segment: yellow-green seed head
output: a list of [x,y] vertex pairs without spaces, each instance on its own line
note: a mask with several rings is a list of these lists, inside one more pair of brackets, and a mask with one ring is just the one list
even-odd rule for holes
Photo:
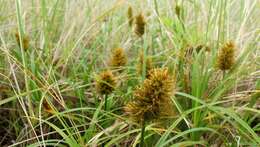
[[129,26],[131,27],[133,23],[134,18],[133,17],[133,10],[131,6],[129,6],[128,9],[127,14]]
[[140,14],[136,16],[135,25],[136,23],[135,29],[135,33],[140,37],[142,37],[143,33],[144,35],[145,29],[145,24],[146,26],[145,20],[143,14]]
[[96,88],[97,92],[101,95],[107,95],[113,92],[116,86],[116,80],[112,72],[108,70],[106,71],[104,71],[99,74],[96,80]]
[[[23,49],[26,51],[29,47],[29,41],[30,41],[28,36],[24,35],[22,39]],[[21,48],[20,40],[20,36],[18,32],[16,32],[15,35],[16,41],[19,47]]]
[[217,60],[217,66],[220,70],[225,71],[231,69],[231,68],[235,62],[235,47],[234,43],[230,41],[230,42],[225,43],[223,47],[220,50]]
[[150,77],[143,82],[143,84],[134,91],[134,100],[126,105],[125,110],[126,114],[128,114],[134,120],[139,122],[143,119],[146,121],[150,121],[150,120],[163,118],[169,116],[171,116],[173,113],[171,97],[172,97],[174,90],[174,82],[173,77],[169,75],[168,69],[158,68],[150,70]]
[[178,5],[176,5],[175,8],[175,12],[178,18],[180,18],[181,11],[181,7]]
[[110,60],[110,65],[113,67],[121,67],[126,65],[127,61],[127,57],[123,49],[121,48],[117,48],[113,50],[112,51],[112,56]]

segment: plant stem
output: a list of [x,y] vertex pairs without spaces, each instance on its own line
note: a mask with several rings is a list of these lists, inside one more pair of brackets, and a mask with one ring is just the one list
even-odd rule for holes
[[141,124],[142,122],[141,134],[141,138],[140,147],[144,147],[144,140],[145,126],[145,121],[143,117]]
[[104,108],[105,107],[104,109],[106,112],[107,108],[107,95],[105,95],[105,102],[104,106],[105,104]]
[[224,80],[226,73],[226,71],[224,69],[223,72],[222,80]]

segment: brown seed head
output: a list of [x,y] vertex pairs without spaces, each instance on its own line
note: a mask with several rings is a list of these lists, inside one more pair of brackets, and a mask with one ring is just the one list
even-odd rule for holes
[[233,42],[229,41],[230,42],[225,43],[223,47],[220,50],[220,52],[217,59],[217,67],[221,70],[223,71],[231,69],[231,68],[233,65],[235,61],[235,46]]
[[107,95],[111,93],[112,93],[116,86],[116,80],[112,72],[108,70],[106,71],[104,71],[99,74],[96,80],[96,89],[99,94],[103,95]]
[[144,34],[145,30],[145,23],[146,25],[143,14],[140,14],[136,16],[136,18],[135,25],[136,23],[135,29],[135,33],[140,37]]
[[134,20],[133,15],[133,10],[131,6],[129,6],[128,9],[127,14],[129,26],[131,27],[133,23],[133,18]]
[[134,91],[134,100],[126,105],[125,110],[126,114],[127,114],[136,121],[140,122],[143,118],[146,121],[163,118],[172,115],[173,113],[171,97],[173,95],[174,85],[174,81],[172,76],[170,76],[167,69],[155,68],[157,69],[154,69],[150,70],[150,77],[144,81],[144,83]]
[[[26,35],[24,35],[22,39],[23,49],[26,51],[29,47],[29,37]],[[21,48],[20,40],[20,36],[18,32],[16,32],[15,35],[15,37],[19,47]]]
[[110,62],[111,66],[116,67],[121,67],[126,65],[127,61],[127,59],[126,54],[125,54],[123,49],[121,48],[117,48],[112,51],[112,56]]

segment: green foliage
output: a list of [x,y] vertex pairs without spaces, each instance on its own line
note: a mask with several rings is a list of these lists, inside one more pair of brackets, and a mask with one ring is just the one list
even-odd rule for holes
[[[259,32],[260,22],[258,18],[260,4],[258,0],[243,1],[207,0],[193,1],[165,1],[161,0],[128,2],[124,1],[80,0],[76,2],[69,0],[42,0],[38,2],[34,0],[0,0],[0,76],[0,146],[98,146],[138,146],[142,137],[145,146],[259,146],[260,142],[259,79]],[[155,85],[159,81],[145,84],[153,89],[147,94],[145,90],[140,91],[143,108],[168,109],[168,105],[175,108],[172,116],[166,119],[152,119],[145,123],[145,133],[137,122],[132,120],[125,114],[124,109],[126,104],[133,101],[140,85],[151,78],[149,73],[154,68],[163,69],[168,68],[169,75],[174,75],[176,86],[167,86],[167,82],[162,83],[167,87]],[[165,87],[167,95],[167,105],[158,105],[157,98],[165,98]],[[109,74],[101,75],[97,81],[97,74],[105,70],[109,70]],[[225,43],[232,39],[235,50]],[[166,81],[162,75],[160,81]],[[117,49],[111,54],[113,47]],[[175,95],[167,94],[174,91]],[[106,95],[105,102],[102,95]]]

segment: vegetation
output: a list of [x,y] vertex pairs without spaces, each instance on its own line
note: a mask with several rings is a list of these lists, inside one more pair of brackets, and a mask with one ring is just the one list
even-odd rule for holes
[[256,0],[160,0],[137,1],[115,0],[39,0],[0,0],[0,141],[0,146],[69,146],[73,147],[90,146],[130,146],[155,147],[172,146],[260,146],[260,141],[260,32],[260,2]]

